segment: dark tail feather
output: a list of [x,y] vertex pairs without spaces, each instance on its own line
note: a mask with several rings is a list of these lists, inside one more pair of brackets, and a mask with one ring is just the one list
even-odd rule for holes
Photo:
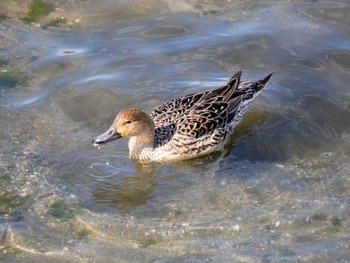
[[242,73],[241,69],[240,71],[238,71],[232,76],[228,82],[221,91],[221,92],[217,95],[222,96],[225,98],[224,101],[228,101],[236,90],[240,82],[240,78]]
[[271,73],[265,77],[255,82],[253,81],[243,81],[243,87],[241,87],[234,92],[232,98],[230,98],[229,102],[228,113],[229,111],[228,117],[229,121],[235,118],[240,104],[244,101],[248,101],[248,103],[254,99],[260,92],[264,87],[271,77],[273,73]]
[[257,81],[256,85],[257,83],[257,89],[255,90],[260,91],[263,87],[264,89],[264,87],[271,77],[273,73],[270,74],[263,78],[258,81]]
[[233,76],[232,76],[227,84],[229,86],[235,85],[236,84],[235,82],[237,79],[237,84],[238,82],[239,84],[242,73],[242,70],[237,71]]

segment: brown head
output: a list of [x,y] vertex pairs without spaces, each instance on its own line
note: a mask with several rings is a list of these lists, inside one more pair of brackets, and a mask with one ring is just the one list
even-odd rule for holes
[[120,138],[127,137],[137,137],[146,144],[153,144],[154,130],[154,124],[151,118],[143,111],[137,108],[127,108],[119,112],[110,128],[104,133],[98,136],[91,141],[95,146],[115,140]]

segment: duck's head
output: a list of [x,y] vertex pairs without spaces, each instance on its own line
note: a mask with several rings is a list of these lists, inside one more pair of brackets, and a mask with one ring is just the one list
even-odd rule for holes
[[126,137],[136,137],[145,138],[154,136],[154,124],[151,118],[143,111],[137,108],[127,108],[119,112],[114,121],[108,130],[102,134],[93,139],[92,143],[96,146],[121,138]]

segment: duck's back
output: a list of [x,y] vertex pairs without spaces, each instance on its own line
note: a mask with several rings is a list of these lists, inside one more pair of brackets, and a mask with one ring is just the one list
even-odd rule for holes
[[250,81],[240,82],[241,71],[234,74],[226,85],[216,89],[188,95],[170,101],[155,109],[150,115],[154,122],[155,126],[155,148],[164,152],[168,151],[173,155],[185,158],[204,154],[215,150],[221,146],[241,118],[248,105],[265,85],[271,75],[268,76],[258,81]]

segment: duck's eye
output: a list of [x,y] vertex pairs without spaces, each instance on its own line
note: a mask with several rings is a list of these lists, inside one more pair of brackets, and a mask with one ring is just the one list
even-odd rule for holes
[[127,122],[126,120],[124,124],[131,124],[131,121],[129,119]]

